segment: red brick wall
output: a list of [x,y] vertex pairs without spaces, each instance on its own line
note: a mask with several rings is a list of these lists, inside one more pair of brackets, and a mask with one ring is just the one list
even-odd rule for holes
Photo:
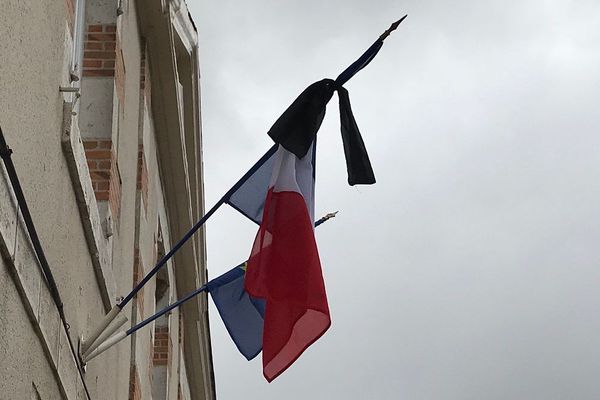
[[90,24],[87,26],[86,39],[84,46],[83,73],[83,77],[111,77],[115,76],[115,67],[117,42],[116,27],[114,24]]
[[129,400],[141,400],[141,396],[140,381],[135,364],[131,366],[130,371],[129,395]]
[[154,365],[165,365],[169,364],[171,348],[169,336],[169,328],[156,326],[155,329],[155,337],[154,342],[153,361]]
[[109,139],[98,139],[96,140],[88,140],[84,141],[84,146],[91,178],[97,201],[109,201],[110,206],[114,219],[118,218],[120,209],[121,189],[121,182],[116,157],[112,149],[112,141]]

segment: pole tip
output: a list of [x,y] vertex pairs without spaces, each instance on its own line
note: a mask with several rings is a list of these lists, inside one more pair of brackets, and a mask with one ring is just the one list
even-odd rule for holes
[[328,213],[325,217],[326,219],[330,219],[335,217],[339,211],[334,211],[336,212]]
[[391,33],[392,32],[397,29],[400,24],[401,23],[407,18],[408,14],[407,14],[400,19],[392,24],[389,29],[388,29],[381,35],[379,39],[383,41],[384,40],[388,37]]

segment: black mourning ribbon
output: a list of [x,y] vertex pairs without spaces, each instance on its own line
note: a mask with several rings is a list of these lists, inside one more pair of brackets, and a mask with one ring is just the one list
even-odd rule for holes
[[334,80],[330,79],[324,79],[314,83],[304,90],[279,118],[271,128],[268,133],[273,140],[300,158],[305,156],[314,140],[324,118],[327,104],[333,96],[334,91],[338,92],[340,112],[341,132],[348,174],[348,182],[351,186],[359,184],[372,184],[376,181],[365,145],[356,122],[352,111],[348,91],[342,86],[359,71],[371,62],[384,43],[381,37],[356,61]]

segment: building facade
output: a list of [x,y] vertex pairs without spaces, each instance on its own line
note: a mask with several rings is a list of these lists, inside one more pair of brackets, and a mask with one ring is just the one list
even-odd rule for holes
[[[5,0],[0,15],[0,126],[13,152],[11,156],[64,308],[64,325],[46,275],[35,252],[4,164],[0,165],[0,398],[21,400],[84,399],[104,400],[215,399],[206,296],[201,296],[172,311],[87,363],[80,363],[78,346],[110,311],[203,214],[202,153],[197,31],[183,0]],[[124,308],[128,328],[207,281],[204,231],[200,230]]]

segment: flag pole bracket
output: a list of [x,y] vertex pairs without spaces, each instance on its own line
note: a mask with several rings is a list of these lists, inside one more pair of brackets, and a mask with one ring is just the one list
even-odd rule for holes
[[81,343],[81,350],[82,354],[88,351],[88,349],[96,343],[98,338],[106,329],[117,316],[121,310],[118,306],[114,306],[103,318],[100,323],[90,334],[88,338],[82,338]]

